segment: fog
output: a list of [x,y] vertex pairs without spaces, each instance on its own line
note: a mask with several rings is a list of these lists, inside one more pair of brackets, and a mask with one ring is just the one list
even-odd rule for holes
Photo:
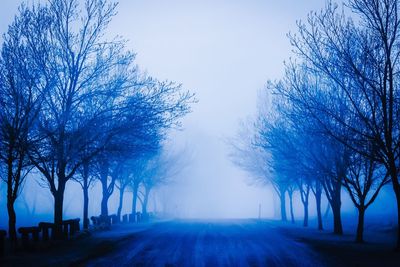
[[[119,35],[128,40],[128,47],[137,53],[136,62],[141,70],[162,80],[170,80],[182,83],[183,87],[195,93],[198,103],[194,104],[191,112],[182,121],[182,129],[169,132],[170,148],[175,151],[182,151],[190,159],[186,167],[173,180],[169,185],[157,188],[150,197],[149,210],[161,211],[180,218],[255,218],[259,216],[259,205],[261,205],[261,218],[279,218],[279,203],[271,186],[260,186],[253,183],[251,175],[234,165],[228,157],[231,150],[227,140],[235,136],[241,121],[255,116],[259,93],[269,79],[279,79],[284,73],[283,63],[292,52],[286,33],[296,30],[296,20],[304,19],[309,11],[318,10],[324,6],[324,1],[318,0],[297,1],[247,0],[190,1],[178,0],[120,0],[117,13],[108,30],[110,36]],[[52,219],[53,199],[48,189],[42,187],[37,181],[41,173],[32,173],[37,179],[29,179],[25,185],[26,192],[17,201],[18,225],[27,224],[31,219],[35,222]],[[79,185],[71,180],[67,185],[64,207],[65,217],[80,217],[82,212],[82,191]],[[391,187],[387,185],[367,213],[395,213],[395,204]],[[21,0],[2,0],[0,12],[0,32],[4,33],[11,22]],[[100,214],[101,189],[98,183],[90,191],[89,215]],[[355,217],[356,212],[345,191],[343,191],[343,212]],[[118,207],[118,194],[114,193],[109,202],[109,209],[112,214]],[[295,217],[301,220],[302,206],[296,193],[295,198]],[[128,190],[122,214],[130,212],[131,194]],[[5,198],[0,198],[0,213],[5,215]],[[314,200],[310,200],[311,217],[315,216]],[[0,225],[5,226],[7,221],[3,216]],[[325,210],[327,203],[325,198],[322,205]],[[384,203],[384,211],[379,203]],[[4,193],[3,183],[0,187]]]
[[240,120],[255,113],[258,90],[263,88],[267,79],[280,76],[283,70],[282,65],[291,49],[285,34],[295,28],[296,19],[304,17],[309,10],[322,7],[322,1],[307,1],[307,5],[296,1],[124,1],[120,1],[120,11],[113,24],[113,28],[128,39],[136,52],[139,65],[157,77],[183,82],[184,86],[195,92],[199,101],[193,108],[193,112],[184,119],[184,130],[173,139],[180,144],[185,144],[193,150],[194,157],[180,185],[174,188],[172,198],[183,208],[181,216],[198,217],[258,217],[258,204],[262,204],[262,215],[270,217],[274,215],[272,193],[271,189],[248,186],[249,176],[233,165],[228,158],[229,149],[224,139],[234,136]]

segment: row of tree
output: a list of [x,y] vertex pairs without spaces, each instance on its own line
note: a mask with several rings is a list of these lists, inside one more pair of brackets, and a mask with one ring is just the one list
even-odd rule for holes
[[[335,234],[342,234],[341,209],[341,192],[344,187],[358,211],[357,242],[363,242],[364,211],[374,202],[384,184],[390,183],[397,200],[398,222],[400,227],[400,184],[399,180],[400,160],[400,91],[399,87],[400,33],[399,0],[350,0],[340,6],[328,0],[325,8],[319,12],[311,12],[305,22],[298,22],[298,31],[294,34],[288,34],[294,53],[293,58],[285,64],[285,75],[280,81],[268,83],[268,91],[272,93],[260,109],[258,119],[251,126],[249,142],[236,145],[235,162],[257,176],[260,180],[268,180],[275,188],[281,199],[282,214],[285,214],[285,195],[287,191],[291,200],[294,188],[299,190],[304,208],[304,224],[307,224],[309,196],[310,190],[315,195],[319,229],[322,229],[321,208],[321,196],[324,192],[333,212]],[[397,249],[400,249],[400,231],[397,233]]]
[[[74,180],[81,184],[84,196],[84,227],[88,227],[88,215],[89,189],[94,177],[101,182],[103,196],[101,206],[101,215],[108,215],[107,203],[117,183],[122,197],[128,183],[132,183],[136,195],[140,184],[146,188],[145,202],[152,185],[164,175],[160,162],[165,160],[161,151],[169,128],[179,126],[179,120],[190,111],[190,104],[195,101],[193,95],[172,82],[159,81],[140,72],[134,61],[135,54],[126,49],[126,41],[118,37],[108,37],[107,28],[116,13],[117,4],[106,0],[86,0],[82,6],[78,0],[50,0],[45,3],[35,4],[31,6],[21,5],[18,12],[3,38],[0,61],[0,159],[1,177],[7,185],[7,206],[9,221],[9,235],[11,240],[16,240],[16,216],[14,204],[27,177],[34,171],[40,174],[42,184],[49,188],[54,200],[54,222],[56,226],[56,237],[61,235],[64,194],[67,183]],[[29,193],[29,188],[25,188],[25,193]]]

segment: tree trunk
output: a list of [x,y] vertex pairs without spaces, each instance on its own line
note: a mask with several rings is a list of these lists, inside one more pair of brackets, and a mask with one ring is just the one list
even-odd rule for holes
[[294,225],[295,221],[294,217],[293,202],[293,191],[288,191],[290,204],[290,209],[291,221]]
[[147,214],[147,210],[148,200],[150,192],[150,190],[145,189],[145,193],[142,207],[142,212],[143,216],[146,216]]
[[364,240],[363,239],[364,223],[365,207],[360,206],[358,209],[358,221],[356,237],[356,242],[359,243],[363,243]]
[[110,196],[108,190],[108,169],[109,171],[108,161],[103,159],[100,172],[100,178],[102,187],[102,191],[101,210],[101,215],[104,216],[108,216],[108,200]]
[[322,216],[321,211],[321,201],[322,191],[320,187],[319,191],[317,188],[316,191],[315,195],[316,203],[317,216],[318,224],[318,230],[323,230]]
[[83,229],[88,229],[89,227],[89,218],[88,214],[89,198],[89,180],[88,182],[89,176],[89,167],[87,163],[86,162],[83,166],[83,202],[84,200],[83,207]]
[[9,220],[8,223],[9,234],[9,238],[11,242],[13,247],[15,247],[17,243],[16,221],[16,215],[14,207],[14,202],[15,200],[11,197],[13,196],[7,196],[7,207]]
[[108,201],[109,197],[108,194],[103,194],[103,196],[101,202],[101,216],[108,216]]
[[16,221],[16,214],[14,206],[15,201],[17,197],[17,193],[19,188],[20,176],[21,169],[18,169],[16,175],[14,175],[13,170],[13,157],[11,152],[12,148],[10,147],[8,155],[7,166],[7,209],[9,220],[8,219],[9,237],[13,247],[17,245]]
[[306,184],[304,189],[303,184],[300,184],[299,186],[301,199],[302,205],[303,203],[304,212],[303,225],[304,227],[308,227],[308,208],[309,198],[309,194],[311,187],[307,182]]
[[121,219],[121,215],[123,204],[123,199],[125,188],[125,186],[120,186],[119,199],[119,204],[117,212],[117,216],[120,220]]
[[135,217],[136,212],[137,200],[138,186],[136,185],[134,185],[132,189],[133,196],[132,197],[132,215]]
[[[337,180],[334,185],[334,189],[330,191],[330,197],[328,197],[328,198],[333,214],[333,223],[334,229],[333,233],[338,235],[342,235],[343,233],[343,229],[341,219],[341,187],[342,185],[340,180]],[[325,190],[327,195],[328,196],[329,196],[329,191]]]
[[397,170],[396,165],[396,163],[393,157],[394,156],[391,156],[389,162],[389,166],[388,171],[390,174],[393,190],[395,194],[396,198],[397,210],[397,240],[395,250],[400,253],[400,187],[399,183]]
[[286,203],[285,194],[286,190],[280,190],[280,195],[279,193],[280,201],[280,206],[281,216],[281,220],[285,222],[287,221],[286,208]]
[[331,207],[329,201],[328,201],[323,217],[325,219],[327,219],[329,215]]
[[277,195],[280,195],[278,194],[272,194],[273,205],[274,213],[274,218],[278,218],[280,216],[280,212],[278,206],[278,204]]
[[308,200],[303,203],[304,209],[304,216],[303,225],[304,227],[308,227]]
[[83,209],[83,229],[88,229],[89,227],[89,218],[88,213],[89,199],[89,195],[87,182],[86,180],[86,185],[84,180],[83,194],[84,198]]
[[335,194],[335,195],[331,204],[333,214],[334,226],[334,234],[341,235],[343,234],[343,231],[341,219],[341,207],[340,192],[339,194]]
[[393,155],[390,159],[389,171],[392,183],[393,190],[395,194],[396,198],[397,210],[397,241],[395,249],[398,252],[400,252],[400,187],[399,183],[397,170],[396,163],[393,157]]
[[55,231],[54,235],[55,239],[62,239],[63,237],[62,231],[63,211],[64,190],[65,185],[61,184],[60,184],[58,189],[57,191],[53,193],[54,199],[54,217]]
[[398,222],[397,229],[397,236],[396,251],[400,252],[400,187],[397,183],[397,179],[394,181],[392,181],[393,188],[395,193],[397,205],[397,218]]

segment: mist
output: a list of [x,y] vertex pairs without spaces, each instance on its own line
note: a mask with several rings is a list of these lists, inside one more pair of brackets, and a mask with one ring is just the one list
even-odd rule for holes
[[[232,256],[249,240],[257,239],[257,245],[243,253],[239,266],[262,266],[272,263],[281,266],[310,266],[322,263],[315,253],[326,259],[335,258],[344,248],[355,253],[332,265],[353,263],[357,250],[347,244],[371,242],[370,250],[376,252],[393,246],[400,252],[400,192],[398,169],[400,153],[398,60],[400,37],[390,12],[398,12],[400,1],[390,0],[388,6],[376,6],[361,0],[336,1],[208,0],[203,1],[121,0],[2,0],[0,12],[0,108],[0,197],[0,255],[5,235],[10,242],[4,246],[6,253],[31,248],[41,250],[40,246],[28,246],[25,231],[48,246],[47,229],[51,230],[51,240],[75,241],[82,237],[93,251],[73,262],[104,266],[115,260],[117,265],[145,263],[152,267],[170,263],[167,255],[173,254],[173,266],[233,265]],[[182,246],[188,236],[204,241],[203,251],[193,245],[195,259],[183,261],[184,250],[152,256],[153,248],[161,248],[170,235],[177,238],[176,248]],[[241,243],[221,257],[203,240],[236,237]],[[103,249],[93,243],[112,242],[110,256],[88,257],[91,253],[97,254]],[[382,15],[389,26],[381,28],[370,11]],[[378,263],[378,253],[370,256],[364,247],[365,262]],[[264,249],[274,243],[279,244],[269,260]],[[299,261],[286,247],[297,250],[297,240],[301,240]],[[130,235],[126,248],[119,242]],[[387,258],[387,263],[398,257],[397,253]],[[131,248],[143,241],[138,251]],[[6,262],[13,264],[15,253]],[[51,256],[43,256],[45,266]],[[272,239],[261,239],[261,232]]]
[[[120,35],[129,40],[128,47],[137,53],[137,62],[141,69],[160,79],[170,79],[181,83],[195,93],[199,101],[193,108],[193,112],[183,119],[183,130],[171,134],[176,145],[190,148],[192,155],[191,162],[174,186],[169,186],[172,193],[171,202],[181,203],[182,207],[179,216],[195,218],[239,218],[258,217],[258,205],[262,205],[262,216],[267,217],[274,217],[272,192],[270,188],[251,186],[251,179],[248,174],[235,167],[228,158],[230,149],[225,140],[234,135],[241,119],[255,114],[258,91],[264,88],[267,79],[271,77],[281,77],[283,70],[282,64],[291,50],[285,34],[296,28],[296,19],[305,17],[308,11],[321,8],[324,4],[316,0],[300,4],[295,1],[281,1],[277,3],[270,1],[167,1],[126,1],[119,1],[118,14],[111,23],[109,31],[113,35]],[[2,5],[0,27],[1,32],[5,32],[21,1],[6,0]],[[78,200],[73,206],[79,207],[81,202]],[[40,194],[49,194],[45,190]],[[47,212],[52,212],[49,206]]]
[[[167,196],[168,212],[178,217],[201,218],[241,218],[258,217],[261,203],[261,217],[273,218],[278,216],[273,189],[268,186],[259,186],[252,184],[252,176],[233,165],[229,158],[230,148],[226,140],[235,135],[240,121],[255,115],[257,99],[267,80],[282,77],[284,69],[282,63],[288,59],[291,49],[286,35],[296,29],[296,20],[304,19],[310,10],[320,10],[324,5],[323,1],[309,1],[303,4],[296,1],[213,1],[135,1],[120,0],[118,8],[118,14],[111,23],[109,32],[119,35],[128,40],[128,47],[137,53],[136,61],[142,70],[161,79],[170,79],[181,83],[195,93],[200,102],[193,106],[193,111],[183,119],[183,129],[170,133],[173,146],[190,148],[190,162],[182,174],[174,178],[173,184],[161,189]],[[37,190],[37,194],[28,193],[38,199],[35,211],[41,218],[52,218],[52,204],[43,205],[41,199],[52,201],[47,189],[43,189],[34,181],[28,181],[29,185]],[[67,206],[64,211],[74,217],[79,217],[82,200],[78,185],[71,183],[66,194]],[[1,32],[5,32],[21,1],[5,0],[2,4],[0,26]],[[100,208],[95,205],[100,199],[97,185],[92,192],[93,201],[90,214],[97,214]],[[22,217],[25,213],[29,219],[24,200],[20,200],[17,206]],[[117,195],[110,203],[110,210],[116,209]],[[33,202],[32,197],[26,196],[28,207]],[[344,204],[348,212],[353,212],[351,205],[346,205],[347,200]],[[5,210],[5,202],[0,201],[3,212]],[[1,225],[6,226],[6,220],[1,220]],[[375,202],[383,203],[392,202],[383,200]],[[21,217],[21,223],[29,223]],[[299,205],[295,212],[302,211]],[[126,200],[126,209],[130,202]]]

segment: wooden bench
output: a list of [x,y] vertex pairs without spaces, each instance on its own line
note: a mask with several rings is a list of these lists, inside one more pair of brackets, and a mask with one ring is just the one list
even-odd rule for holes
[[63,232],[65,237],[67,238],[75,234],[75,233],[80,231],[80,219],[78,218],[75,219],[65,220],[62,222],[63,228]]
[[122,220],[123,223],[128,223],[129,221],[128,214],[124,214],[126,215],[123,215]]
[[93,223],[94,226],[98,228],[108,228],[111,224],[111,220],[110,216],[105,216],[99,215],[101,216],[92,216],[91,219]]
[[32,241],[35,242],[35,243],[39,241],[39,237],[40,229],[39,227],[21,227],[18,229],[18,233],[22,234],[21,235],[22,244],[24,248],[29,248],[30,244],[30,234],[32,237]]
[[142,220],[142,216],[141,212],[137,212],[136,215],[136,222],[141,222]]
[[136,222],[136,218],[135,218],[134,214],[129,214],[129,222],[131,223],[135,223]]
[[120,218],[115,214],[109,216],[111,223],[112,224],[116,224],[120,223]]
[[[43,241],[47,241],[50,239],[50,235],[53,240],[54,238],[55,225],[54,223],[44,222],[40,222],[39,225],[39,227],[42,233],[42,239]],[[50,229],[51,231],[51,236],[49,233]]]

